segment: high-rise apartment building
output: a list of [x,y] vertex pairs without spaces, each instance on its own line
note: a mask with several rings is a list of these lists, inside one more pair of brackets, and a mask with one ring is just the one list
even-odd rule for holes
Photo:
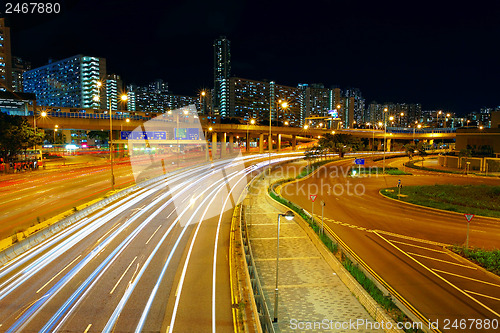
[[[373,123],[384,122],[384,109],[387,109],[387,113],[385,113],[386,121],[388,126],[406,127],[414,125],[415,121],[420,122],[424,121],[421,104],[391,103],[378,104],[376,101],[371,102],[367,110],[365,121]],[[392,121],[389,120],[391,116],[394,117]]]
[[345,97],[349,100],[348,117],[345,119],[350,119],[347,127],[356,127],[355,124],[360,125],[366,123],[365,116],[365,101],[361,93],[360,89],[356,88],[349,88],[345,90]]
[[[242,118],[246,121],[250,119],[255,119],[259,121],[269,121],[269,117],[273,121],[277,120],[283,124],[286,120],[291,125],[299,125],[301,117],[301,89],[277,84],[273,81],[260,81],[233,77],[229,79],[229,114],[232,116]],[[284,108],[282,105],[284,101],[288,105]]]
[[298,87],[302,91],[300,99],[301,101],[301,124],[303,124],[303,121],[306,117],[315,116],[323,117],[328,116],[328,112],[334,108],[333,103],[333,95],[332,90],[324,87],[323,84],[299,84]]
[[121,95],[123,92],[123,83],[119,75],[113,74],[107,76],[106,83],[106,100],[107,108],[111,107],[112,110],[121,110],[125,108],[124,104],[120,103]]
[[6,91],[12,89],[12,62],[11,53],[10,32],[10,28],[6,26],[5,18],[0,18],[0,91]]
[[31,63],[22,59],[19,57],[13,56],[12,59],[12,91],[18,92],[22,92],[23,90],[23,75],[26,71],[31,70]]
[[222,36],[215,40],[213,45],[214,49],[214,89],[212,97],[213,99],[213,106],[212,108],[215,114],[224,117],[234,116],[230,114],[229,101],[229,82],[231,67],[230,41],[226,37]]
[[38,105],[51,106],[71,107],[96,108],[96,96],[100,96],[100,109],[106,109],[106,83],[99,87],[97,82],[103,82],[106,77],[106,59],[81,55],[77,55],[72,57],[55,62],[51,62],[47,65],[27,71],[23,74],[24,88],[24,92],[35,93]]
[[257,119],[261,120],[269,118],[270,108],[270,82],[258,81],[247,79],[233,77],[229,79],[230,94],[230,113],[235,116],[242,118],[246,121],[250,119]]
[[129,99],[127,103],[127,111],[137,111],[151,113],[163,113],[175,109],[190,105],[195,104],[198,110],[201,110],[200,98],[193,96],[174,95],[168,92],[168,83],[161,80],[156,80],[144,86],[128,85],[127,88],[127,94]]
[[162,79],[158,79],[154,81],[150,83],[149,82],[148,88],[149,92],[158,93],[168,94],[168,82],[164,82]]
[[135,85],[130,84],[130,85],[127,86],[127,110],[130,111],[136,111],[136,91],[135,93],[136,88]]

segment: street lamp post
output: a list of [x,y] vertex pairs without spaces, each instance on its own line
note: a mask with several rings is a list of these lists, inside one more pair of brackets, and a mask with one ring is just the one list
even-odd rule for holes
[[249,143],[249,126],[250,124],[253,125],[255,124],[255,120],[253,119],[251,119],[249,123],[247,123],[246,140],[246,151],[248,154],[250,146]]
[[284,214],[278,214],[277,235],[277,248],[276,269],[276,277],[275,296],[274,313],[274,317],[273,321],[275,324],[278,320],[278,288],[279,256],[279,246],[280,224],[280,219],[283,215],[287,220],[291,220],[295,217],[292,211],[288,211]]
[[58,130],[58,126],[56,123],[54,130],[54,146],[56,143],[56,133]]
[[386,143],[386,136],[387,132],[386,129],[387,127],[386,114],[388,110],[388,108],[384,108],[384,142],[383,159],[383,174],[385,174],[385,161]]
[[[114,163],[113,144],[112,127],[112,100],[110,97],[109,105],[109,109],[110,129],[109,147],[110,151],[111,181],[111,188],[113,192],[115,189],[114,165]],[[127,100],[127,96],[128,95],[124,94],[120,96],[121,101],[126,102]]]

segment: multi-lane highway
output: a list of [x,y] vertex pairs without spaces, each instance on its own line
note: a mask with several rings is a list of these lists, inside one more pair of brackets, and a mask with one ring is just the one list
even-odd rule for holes
[[[95,165],[68,166],[53,170],[29,172],[17,175],[3,175],[0,184],[0,238],[8,237],[17,231],[23,230],[32,225],[40,222],[97,198],[101,197],[111,189],[109,163],[99,163]],[[125,162],[120,162],[114,166],[117,189],[134,184],[134,180],[129,163]]]
[[155,332],[159,331],[178,332],[233,332],[229,276],[228,243],[231,211],[251,176],[268,163],[258,156],[236,157],[172,173],[147,186],[140,187],[133,194],[116,201],[93,214],[82,219],[0,267],[0,330],[8,332],[45,332],[62,331],[85,332]]
[[[346,176],[344,171],[353,164],[352,160],[335,163],[321,170],[314,176],[305,180],[285,186],[281,192],[288,199],[311,211],[310,194],[317,194],[315,213],[317,220],[321,221],[321,201],[325,201],[324,214],[326,227],[334,232],[362,260],[400,295],[414,306],[418,313],[432,321],[439,320],[439,328],[445,331],[461,331],[450,325],[456,320],[500,320],[500,278],[452,254],[442,247],[454,244],[464,244],[466,236],[466,221],[463,215],[424,208],[402,203],[382,197],[379,193],[380,188],[395,187],[400,178],[404,185],[463,184],[499,184],[499,179],[436,174],[416,171],[414,176],[372,176],[359,178]],[[500,224],[498,220],[476,216],[471,224],[470,245],[497,249],[500,245]],[[481,331],[479,326],[473,326],[468,332]],[[444,330],[447,322],[449,330]]]

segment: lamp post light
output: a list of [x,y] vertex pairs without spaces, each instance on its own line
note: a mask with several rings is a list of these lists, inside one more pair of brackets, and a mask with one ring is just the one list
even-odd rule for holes
[[[129,123],[130,121],[129,117],[128,119],[127,117],[125,120],[126,123]],[[120,124],[121,132],[123,131],[123,123]]]
[[249,125],[254,125],[256,121],[254,120],[256,119],[252,119],[247,123],[246,140],[246,152],[249,152],[250,145],[249,144]]
[[388,110],[388,108],[384,108],[384,142],[383,159],[383,174],[385,174],[385,161],[386,143],[386,136],[387,132],[386,129],[387,127],[386,114]]
[[[109,113],[110,125],[109,142],[110,156],[111,176],[111,188],[113,192],[115,189],[114,165],[113,143],[112,126],[112,100],[110,97],[109,106]],[[120,98],[122,102],[126,102],[128,98],[126,94],[121,94]]]
[[[58,127],[57,123],[54,127],[54,146],[56,143],[56,133],[58,130],[59,125]],[[55,146],[54,149],[55,151]]]
[[278,214],[277,235],[277,248],[276,269],[276,279],[275,296],[274,313],[274,317],[273,321],[275,324],[278,320],[278,275],[279,269],[278,271],[279,265],[279,246],[280,224],[280,219],[283,215],[287,220],[292,220],[294,217],[294,213],[291,211],[287,211],[286,213],[282,214]]
[[205,100],[206,92],[203,90],[202,89],[200,96],[201,96],[200,99],[201,109],[203,110],[201,110],[203,115],[205,115],[206,110],[205,109]]

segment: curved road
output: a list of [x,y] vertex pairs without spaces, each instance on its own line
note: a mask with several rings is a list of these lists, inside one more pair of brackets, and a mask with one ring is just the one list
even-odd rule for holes
[[218,161],[211,164],[172,173],[122,199],[116,201],[90,216],[83,219],[0,267],[0,330],[7,332],[44,332],[63,331],[86,332],[166,332],[233,332],[229,276],[228,248],[232,210],[249,179],[269,162],[258,163],[264,156],[258,155]]
[[[347,168],[353,165],[353,160],[344,160],[324,167],[312,177],[283,187],[281,191],[283,196],[310,211],[313,207],[308,195],[317,194],[314,211],[317,221],[321,222],[321,201],[325,201],[324,214],[324,224],[334,232],[375,272],[416,308],[422,316],[438,323],[439,330],[450,332],[479,332],[492,330],[480,330],[476,320],[500,320],[500,278],[479,268],[445,250],[444,246],[452,244],[464,244],[466,236],[466,221],[464,215],[438,211],[397,202],[383,197],[379,193],[380,188],[395,187],[399,178],[404,185],[463,184],[500,184],[499,179],[430,173],[411,170],[414,175],[396,176],[373,175],[369,177],[355,178],[346,176]],[[476,216],[471,223],[470,245],[489,248],[500,248],[500,220]],[[453,321],[467,319],[468,329],[464,330],[452,328]],[[385,163],[399,164],[400,160],[389,160]]]

